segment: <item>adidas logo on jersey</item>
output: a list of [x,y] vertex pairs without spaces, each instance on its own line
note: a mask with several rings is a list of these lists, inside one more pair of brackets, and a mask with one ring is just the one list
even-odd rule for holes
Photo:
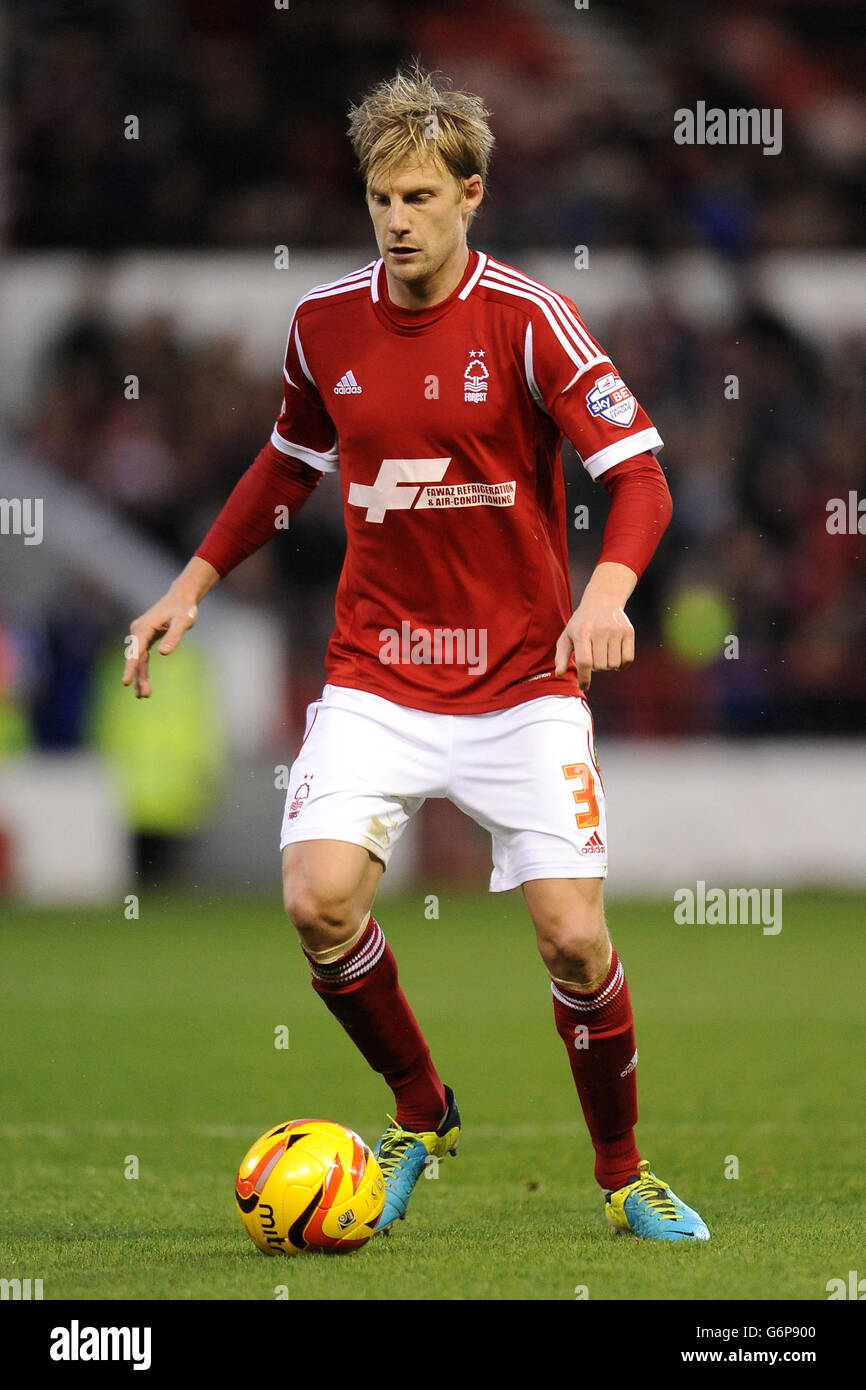
[[362,388],[357,382],[352,371],[348,370],[333,389],[335,394],[362,394]]
[[605,853],[605,846],[597,831],[595,831],[581,850],[582,855]]

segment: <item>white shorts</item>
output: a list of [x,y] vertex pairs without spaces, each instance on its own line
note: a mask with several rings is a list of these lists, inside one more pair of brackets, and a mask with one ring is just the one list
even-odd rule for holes
[[306,732],[290,774],[280,845],[330,838],[363,846],[387,866],[393,849],[409,820],[427,798],[446,797],[491,834],[493,862],[490,891],[506,891],[534,878],[604,878],[608,872],[604,790],[595,755],[592,719],[587,702],[578,696],[545,696],[487,714],[451,715],[414,710],[363,691],[328,684],[321,698],[308,706]]

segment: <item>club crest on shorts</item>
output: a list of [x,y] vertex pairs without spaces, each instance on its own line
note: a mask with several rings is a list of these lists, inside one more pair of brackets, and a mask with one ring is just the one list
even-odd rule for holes
[[295,819],[300,812],[310,794],[311,788],[310,784],[314,774],[309,774],[298,786],[294,791],[292,801],[289,810],[289,819]]
[[470,351],[469,361],[464,372],[464,400],[482,403],[486,401],[489,373],[488,369],[483,359],[485,354],[483,349]]
[[637,409],[637,403],[630,390],[616,372],[611,372],[597,379],[592,390],[588,394],[586,398],[590,413],[595,417],[600,417],[611,423],[626,428],[632,423]]

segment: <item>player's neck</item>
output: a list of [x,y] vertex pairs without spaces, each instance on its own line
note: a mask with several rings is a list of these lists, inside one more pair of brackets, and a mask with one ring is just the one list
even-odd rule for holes
[[395,279],[390,273],[386,263],[385,270],[388,293],[392,303],[398,308],[419,310],[432,307],[448,298],[460,283],[466,270],[469,256],[469,246],[464,242],[456,251],[436,272],[423,282],[409,283]]

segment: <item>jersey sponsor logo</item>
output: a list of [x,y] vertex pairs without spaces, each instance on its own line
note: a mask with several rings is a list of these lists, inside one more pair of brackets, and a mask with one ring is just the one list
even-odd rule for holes
[[418,508],[462,507],[486,505],[491,506],[513,506],[516,492],[516,480],[510,480],[497,483],[485,483],[477,482],[426,487],[417,504]]
[[590,413],[595,417],[600,417],[613,424],[626,428],[632,424],[637,408],[637,402],[629,389],[618,374],[614,372],[598,378],[586,398]]
[[451,461],[450,457],[442,459],[383,459],[373,485],[352,482],[348,495],[348,504],[366,508],[365,521],[381,524],[388,510],[431,509],[478,506],[514,506],[516,493],[516,480],[493,483],[479,482],[444,484],[442,480]]
[[357,382],[352,371],[348,370],[343,376],[333,389],[334,394],[361,394],[363,389]]
[[486,402],[489,375],[489,371],[484,361],[484,350],[470,350],[469,362],[464,372],[464,400],[469,402],[480,403]]

